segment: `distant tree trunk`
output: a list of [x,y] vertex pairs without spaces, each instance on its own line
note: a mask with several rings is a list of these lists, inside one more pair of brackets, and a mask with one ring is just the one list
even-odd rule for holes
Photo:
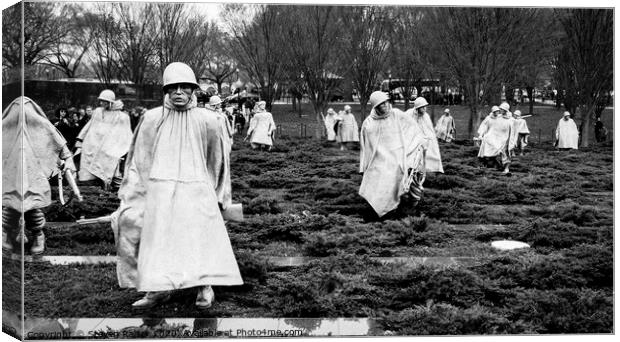
[[580,142],[580,147],[588,147],[589,145],[590,126],[591,126],[592,115],[594,111],[594,105],[585,105],[580,107],[580,111],[582,114],[582,125],[580,134],[581,134],[580,138],[581,144]]
[[367,111],[367,103],[366,101],[362,101],[361,104],[361,114],[362,122],[367,117],[367,113],[370,114]]
[[529,114],[533,114],[534,100],[533,87],[527,85],[526,90],[528,94],[529,104]]

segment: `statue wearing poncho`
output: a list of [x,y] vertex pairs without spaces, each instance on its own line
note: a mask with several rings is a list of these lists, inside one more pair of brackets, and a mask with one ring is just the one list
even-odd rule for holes
[[128,156],[124,179],[119,192],[121,202],[120,207],[114,214],[112,223],[116,238],[118,259],[117,272],[120,287],[137,287],[138,291],[162,291],[208,285],[240,285],[242,281],[220,210],[231,204],[229,157],[229,136],[222,130],[224,118],[208,114],[206,109],[196,107],[196,99],[194,95],[185,107],[179,108],[172,104],[167,94],[163,106],[147,111],[137,129]]
[[91,118],[79,134],[77,138],[76,147],[83,149],[80,162],[79,179],[82,181],[92,180],[97,178],[102,180],[106,186],[110,184],[117,171],[120,162],[120,158],[126,154],[129,148],[133,134],[131,129],[130,116],[123,112],[119,108],[112,105],[109,111],[101,107],[96,108]]
[[49,178],[59,173],[62,169],[76,171],[72,159],[72,155],[68,148],[65,140],[51,122],[47,118],[42,109],[28,97],[18,97],[4,110],[2,118],[2,144],[3,162],[2,185],[3,227],[7,234],[5,243],[7,250],[20,247],[20,243],[16,239],[19,232],[19,218],[24,213],[26,236],[36,239],[31,249],[32,254],[37,254],[43,252],[44,237],[42,231],[46,219],[41,209],[51,204],[51,188],[49,182]]
[[[385,115],[378,115],[374,108],[387,100],[387,95],[384,99],[380,97],[370,114],[363,122],[360,137],[360,144],[361,150],[359,171],[364,175],[360,186],[359,193],[372,207],[380,218],[398,207],[401,197],[404,193],[402,185],[409,169],[417,167],[417,165],[413,165],[413,155],[421,147],[426,149],[428,145],[428,138],[423,134],[410,116],[397,109],[389,109]],[[371,104],[373,99],[371,95]]]

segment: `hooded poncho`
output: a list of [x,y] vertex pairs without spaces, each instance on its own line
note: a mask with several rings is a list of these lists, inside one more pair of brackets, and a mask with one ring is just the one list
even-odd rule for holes
[[492,116],[485,119],[485,130],[481,132],[482,140],[479,152],[478,157],[495,157],[503,152],[507,153],[514,148],[514,144],[516,141],[513,137],[514,133],[512,120],[508,118],[501,116],[494,118]]
[[448,142],[452,141],[454,138],[455,126],[453,118],[451,115],[442,115],[437,122],[435,129],[436,134],[438,139]]
[[556,138],[558,141],[557,148],[565,148],[578,149],[579,132],[575,123],[574,120],[569,118],[568,120],[560,119],[556,129]]
[[360,145],[361,149],[360,160],[360,171],[364,175],[360,186],[359,193],[372,207],[380,218],[397,207],[404,192],[402,185],[408,169],[418,167],[413,164],[412,157],[419,147],[426,148],[428,144],[428,139],[414,122],[410,116],[397,109],[392,109],[390,113],[384,116],[377,116],[373,110],[370,116],[365,119],[361,127]]
[[444,172],[443,170],[440,153],[439,146],[433,125],[429,115],[425,113],[423,116],[417,115],[413,109],[409,109],[406,113],[411,116],[414,122],[425,137],[429,139],[429,144],[425,160],[427,172]]
[[225,119],[195,106],[195,96],[186,107],[181,109],[174,107],[166,95],[164,106],[147,111],[136,131],[128,156],[125,177],[119,191],[120,206],[113,216],[112,226],[116,237],[118,261],[117,272],[120,287],[136,287],[140,291],[160,291],[208,285],[234,285],[243,284],[219,207],[225,209],[231,202],[229,158],[230,144],[228,133],[223,130]]
[[122,105],[119,103],[115,103],[111,110],[106,110],[100,107],[94,110],[92,117],[86,125],[81,131],[77,138],[83,141],[82,146],[79,175],[80,180],[91,180],[95,177],[103,180],[106,184],[110,183],[118,166],[119,159],[128,152],[133,133],[132,133],[129,115],[121,111],[117,106]]
[[250,143],[269,145],[269,146],[273,145],[272,136],[272,132],[276,130],[276,126],[271,113],[267,112],[259,112],[254,115],[250,122],[250,126],[248,130],[247,135],[251,135]]
[[337,135],[337,140],[344,143],[347,142],[360,142],[358,126],[355,117],[352,113],[342,112],[336,120],[340,120]]
[[59,167],[63,160],[67,159],[67,168],[75,169],[72,162],[71,154],[66,145],[66,141],[45,115],[41,108],[33,101],[26,97],[18,97],[3,111],[2,124],[2,145],[3,161],[2,184],[3,196],[2,205],[23,212],[48,206],[51,202],[51,191],[48,179],[60,171]]
[[335,141],[336,139],[336,133],[334,130],[334,126],[336,122],[336,113],[334,112],[329,112],[328,110],[327,114],[324,119],[324,124],[326,128],[327,134],[327,140],[330,141]]
[[516,118],[515,116],[514,121],[514,130],[516,134],[530,134],[530,132],[528,128],[526,120],[522,118]]

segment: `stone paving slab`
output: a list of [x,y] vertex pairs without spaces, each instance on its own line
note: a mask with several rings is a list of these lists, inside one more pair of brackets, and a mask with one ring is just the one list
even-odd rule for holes
[[[296,337],[305,336],[316,337],[339,336],[367,336],[381,332],[377,330],[375,320],[367,318],[191,318],[56,318],[37,318],[27,317],[24,322],[24,334],[27,339],[43,339],[48,340],[74,338],[95,338],[104,339],[141,338],[147,337],[144,328],[160,325],[157,330],[161,335],[154,338],[174,339],[181,337],[197,338],[238,337],[244,338],[267,337]],[[2,310],[3,328],[13,328],[16,332],[21,330],[19,318],[13,313]],[[164,323],[171,327],[168,331],[160,327]]]
[[503,231],[507,230],[507,226],[499,224],[450,224],[449,227],[457,231],[472,231],[476,230],[489,231]]
[[[415,267],[423,265],[430,266],[470,266],[482,260],[484,258],[476,257],[372,257],[371,259],[385,264],[400,263],[410,267]],[[116,264],[116,256],[42,256],[39,260],[44,262],[48,262],[54,265],[65,265],[82,264],[86,265],[99,264]],[[268,257],[267,261],[277,268],[290,268],[303,266],[314,260],[321,260],[321,257]]]
[[614,197],[614,192],[612,191],[594,192],[585,191],[584,194],[592,196],[603,197]]

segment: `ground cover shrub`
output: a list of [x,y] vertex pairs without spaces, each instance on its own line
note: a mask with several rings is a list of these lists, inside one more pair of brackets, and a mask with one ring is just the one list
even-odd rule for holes
[[600,216],[597,208],[589,205],[580,205],[571,201],[567,201],[569,202],[559,204],[555,208],[555,215],[560,218],[561,221],[566,222],[572,222],[577,225],[590,225],[597,222]]
[[485,280],[467,269],[448,267],[438,269],[426,266],[421,266],[412,270],[396,272],[392,269],[385,267],[375,274],[371,274],[369,278],[369,284],[386,289],[385,307],[391,310],[402,310],[417,305],[421,305],[430,300],[449,303],[456,306],[467,307],[485,302],[485,295],[487,287]]
[[268,276],[269,265],[267,261],[253,254],[246,251],[246,252],[236,252],[236,258],[240,273],[244,284],[240,286],[230,287],[231,290],[249,291],[261,284],[265,284]]
[[53,222],[74,221],[82,217],[91,218],[109,215],[118,208],[120,201],[116,193],[105,191],[95,186],[79,186],[81,194],[84,198],[84,202],[78,202],[76,198],[72,198],[72,200],[63,205],[58,201],[57,190],[57,186],[52,186],[52,197],[54,200],[51,204],[43,209],[47,221]]
[[585,287],[600,288],[610,288],[613,280],[611,249],[604,251],[589,247],[582,247],[577,251],[566,252],[564,256],[555,254],[546,256],[536,257],[526,254],[518,256],[502,256],[490,259],[471,269],[482,277],[495,281],[498,286],[503,289],[526,288],[533,288],[543,290],[551,290],[565,288],[575,288],[580,289]]
[[289,273],[283,274],[275,274],[273,278],[268,279],[266,288],[259,294],[272,314],[277,317],[349,317],[369,311],[364,308],[369,299],[364,298],[347,296],[346,293],[351,293],[351,287],[365,284],[365,279],[370,269],[375,269],[379,265],[367,258],[349,255],[343,255],[336,257],[331,257],[325,260],[318,260],[293,270]]
[[447,190],[455,188],[461,188],[467,186],[467,181],[461,177],[450,175],[439,174],[435,175],[431,175],[427,177],[424,183],[424,188],[430,188],[442,190]]
[[483,180],[483,181],[473,187],[477,190],[480,199],[482,199],[485,203],[494,204],[510,204],[523,203],[527,204],[534,202],[528,190],[518,184],[514,184],[491,180]]
[[334,180],[320,183],[314,189],[314,200],[331,199],[339,197],[343,195],[351,194],[355,194],[359,189],[359,185],[349,181]]
[[467,180],[470,180],[477,176],[477,168],[476,168],[456,162],[452,160],[450,161],[442,160],[443,165],[444,169],[444,174],[450,176],[457,176]]
[[390,335],[471,335],[504,334],[521,334],[530,332],[529,327],[522,322],[509,321],[505,316],[494,312],[482,306],[476,305],[469,308],[461,308],[445,303],[437,303],[430,301],[425,305],[419,305],[383,316],[377,320],[382,330]]
[[613,286],[613,276],[614,272],[613,261],[613,239],[609,239],[599,244],[583,244],[564,251],[565,257],[575,261],[580,267],[574,271],[585,280],[587,287],[597,289],[611,289]]
[[554,334],[603,333],[613,333],[613,295],[604,292],[586,289],[558,289],[556,290],[527,290],[518,292],[507,304],[507,317],[511,322],[519,321],[530,322],[536,333],[547,334]]
[[9,256],[3,254],[2,261],[2,309],[10,312],[17,313],[15,314],[22,312],[21,305],[22,307],[22,273],[23,273],[21,260],[11,260]]
[[614,182],[613,175],[611,170],[609,170],[607,175],[597,175],[592,177],[588,177],[586,180],[581,182],[581,186],[584,190],[589,191],[612,191],[614,190],[613,186]]
[[526,242],[535,248],[549,249],[554,250],[565,248],[569,248],[576,245],[584,243],[595,243],[598,239],[598,231],[590,229],[583,229],[570,222],[566,222],[556,219],[548,219],[540,218],[523,228],[518,230],[514,235],[516,240],[522,241]]
[[228,225],[228,230],[231,234],[241,234],[245,235],[247,239],[256,241],[259,245],[263,245],[268,241],[280,241],[303,242],[303,229],[304,223],[298,218],[289,214],[270,214],[249,218],[243,222],[230,222]]
[[259,175],[246,177],[246,182],[253,188],[263,188],[280,189],[282,188],[289,189],[301,184],[308,182],[308,179],[301,175],[298,170],[293,170],[289,168],[284,168],[286,169],[275,170],[264,172]]
[[259,195],[258,197],[252,198],[246,206],[243,207],[244,214],[251,215],[278,214],[282,212],[282,210],[277,199],[270,196]]

